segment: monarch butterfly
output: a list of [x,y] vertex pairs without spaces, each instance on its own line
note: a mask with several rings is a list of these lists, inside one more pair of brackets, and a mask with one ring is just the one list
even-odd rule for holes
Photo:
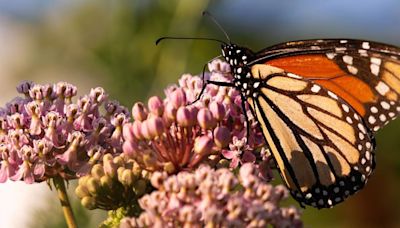
[[364,187],[375,166],[375,146],[374,133],[400,114],[400,48],[386,44],[363,40],[345,39],[328,39],[293,41],[268,47],[258,52],[254,52],[247,48],[233,44],[219,24],[211,17],[226,35],[229,42],[213,39],[221,43],[222,56],[229,65],[234,76],[232,83],[211,81],[205,83],[233,87],[241,92],[242,102],[247,102],[260,125],[265,139],[270,149],[281,176],[294,198],[304,207],[304,204],[319,208],[329,208],[341,202]]

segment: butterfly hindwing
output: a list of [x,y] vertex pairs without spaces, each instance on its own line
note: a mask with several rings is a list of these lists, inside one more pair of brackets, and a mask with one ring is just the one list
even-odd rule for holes
[[319,208],[330,207],[340,202],[363,187],[374,167],[373,145],[370,133],[359,115],[342,99],[332,92],[309,80],[305,80],[292,74],[283,72],[264,79],[258,89],[253,92],[259,95],[248,99],[262,127],[263,133],[278,166],[283,179],[291,191],[292,195],[299,201]]

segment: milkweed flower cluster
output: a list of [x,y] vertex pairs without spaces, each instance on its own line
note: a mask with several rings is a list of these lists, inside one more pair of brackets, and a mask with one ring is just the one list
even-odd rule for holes
[[76,86],[63,82],[51,85],[42,85],[29,82],[24,82],[17,87],[17,91],[24,96],[15,98],[0,110],[0,182],[4,182],[8,179],[15,180],[22,180],[27,183],[40,182],[59,175],[65,179],[76,178],[87,173],[92,165],[108,153],[116,154],[121,153],[122,145],[122,126],[129,119],[128,111],[116,102],[108,101],[106,92],[100,87],[92,89],[89,94],[81,97],[74,103],[72,99],[77,93]]
[[128,158],[122,154],[114,157],[110,154],[105,154],[102,162],[94,165],[89,173],[79,179],[79,184],[75,190],[76,195],[81,199],[82,205],[89,209],[115,210],[121,208],[130,209],[130,213],[137,213],[141,211],[137,201],[143,195],[151,190],[149,181],[148,172],[139,167],[137,163],[133,160]]
[[229,170],[225,168],[215,170],[206,165],[202,165],[192,173],[182,172],[168,177],[167,173],[156,172],[151,179],[151,183],[157,190],[141,198],[138,202],[144,211],[138,218],[124,218],[121,222],[121,228],[140,227],[260,227],[271,225],[275,227],[302,227],[299,210],[293,207],[280,207],[280,202],[288,196],[287,190],[282,186],[272,186],[259,177],[256,166],[250,163],[245,163],[240,169],[237,177]]
[[[182,170],[191,170],[197,167],[200,163],[221,164],[229,162],[230,167],[235,168],[242,162],[254,162],[256,158],[255,152],[265,144],[255,120],[249,111],[250,137],[247,137],[245,119],[243,114],[240,93],[233,88],[208,85],[204,91],[200,100],[194,102],[202,90],[203,81],[199,76],[183,75],[178,84],[166,88],[166,99],[155,96],[148,100],[147,106],[140,102],[134,104],[132,110],[133,122],[124,125],[123,133],[125,141],[123,145],[124,153],[136,160],[143,168],[152,171],[165,171],[169,173],[176,173]],[[230,82],[231,76],[228,63],[217,60],[209,64],[210,73],[205,73],[205,80]]]

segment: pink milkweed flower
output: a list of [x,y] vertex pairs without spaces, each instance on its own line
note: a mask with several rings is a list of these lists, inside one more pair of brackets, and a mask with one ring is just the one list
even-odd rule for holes
[[107,95],[103,89],[99,87],[91,90],[90,95],[84,95],[75,102],[71,100],[77,95],[76,87],[63,81],[53,85],[42,85],[29,82],[24,82],[17,87],[17,91],[23,95],[14,99],[0,110],[0,182],[4,182],[8,179],[15,180],[22,180],[27,183],[40,182],[59,175],[66,179],[72,179],[83,175],[105,154],[120,154],[122,150],[122,125],[129,120],[128,111],[116,102],[107,101]]
[[181,172],[175,175],[169,176],[165,173],[155,172],[151,179],[151,184],[157,189],[151,193],[146,195],[139,200],[139,204],[144,211],[136,218],[127,217],[122,220],[120,227],[128,228],[135,227],[246,227],[302,227],[301,214],[299,210],[293,206],[285,207],[280,205],[281,201],[288,197],[288,191],[282,185],[274,186],[268,183],[258,175],[258,169],[254,164],[246,163],[241,167],[237,176],[225,168],[215,170],[206,165],[202,165],[192,172]]
[[[201,77],[184,74],[177,85],[170,86],[165,90],[166,98],[162,99],[156,96],[150,98],[147,106],[140,102],[135,103],[132,109],[133,122],[125,124],[123,130],[124,142],[123,147],[124,153],[132,157],[145,169],[152,171],[163,170],[169,173],[176,173],[182,170],[194,169],[201,163],[216,164],[227,159],[231,167],[235,168],[242,163],[255,161],[256,155],[265,144],[260,129],[248,110],[250,135],[246,135],[246,121],[243,113],[240,93],[233,88],[208,85],[199,100],[194,102],[200,94],[203,82]],[[229,65],[219,60],[216,60],[209,64],[210,73],[205,73],[205,80],[222,81],[228,82],[232,77],[229,71]],[[246,146],[237,146],[238,142],[244,142]]]

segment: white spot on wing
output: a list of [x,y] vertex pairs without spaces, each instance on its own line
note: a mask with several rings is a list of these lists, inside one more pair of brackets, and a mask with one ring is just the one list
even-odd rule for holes
[[342,107],[345,112],[349,112],[349,108],[346,104],[342,104]]
[[351,65],[353,64],[353,57],[348,55],[344,55],[342,58],[345,63]]
[[368,50],[360,49],[358,51],[360,55],[365,57],[368,56],[367,51]]
[[355,67],[351,65],[348,65],[347,68],[349,72],[355,75],[358,73],[358,69]]
[[387,84],[381,81],[375,86],[375,88],[379,93],[380,94],[383,96],[389,91],[389,88]]
[[372,63],[371,65],[370,63],[370,67],[371,73],[372,73],[376,76],[380,75],[379,74],[380,68],[380,66]]
[[386,110],[390,109],[390,107],[389,103],[385,102],[387,101],[382,101],[381,104],[382,108],[386,109]]
[[372,57],[370,59],[371,63],[373,63],[377,65],[380,65],[382,60],[380,58]]
[[337,100],[338,99],[337,95],[333,93],[330,91],[328,91],[328,95],[333,98]]
[[358,125],[359,130],[364,134],[366,134],[366,131],[364,126],[360,123]]
[[311,89],[312,92],[316,93],[320,91],[321,87],[315,84],[314,84]]
[[345,47],[338,47],[334,49],[336,50],[334,51],[339,52],[345,51],[348,49]]
[[327,59],[332,59],[337,55],[335,53],[326,53],[326,56],[329,58]]
[[[371,154],[368,150],[365,154],[365,158],[368,160],[370,160],[371,156]],[[368,147],[368,144],[367,146],[368,148],[370,148],[371,144],[369,144],[369,147]]]
[[301,79],[301,77],[295,74],[291,73],[287,73],[287,76],[294,78]]
[[362,44],[362,48],[366,49],[370,49],[370,45],[369,42],[363,42]]
[[379,118],[382,122],[386,121],[386,116],[383,114],[382,113],[379,117]]
[[369,116],[368,121],[370,124],[374,124],[376,122],[376,118],[373,116]]

